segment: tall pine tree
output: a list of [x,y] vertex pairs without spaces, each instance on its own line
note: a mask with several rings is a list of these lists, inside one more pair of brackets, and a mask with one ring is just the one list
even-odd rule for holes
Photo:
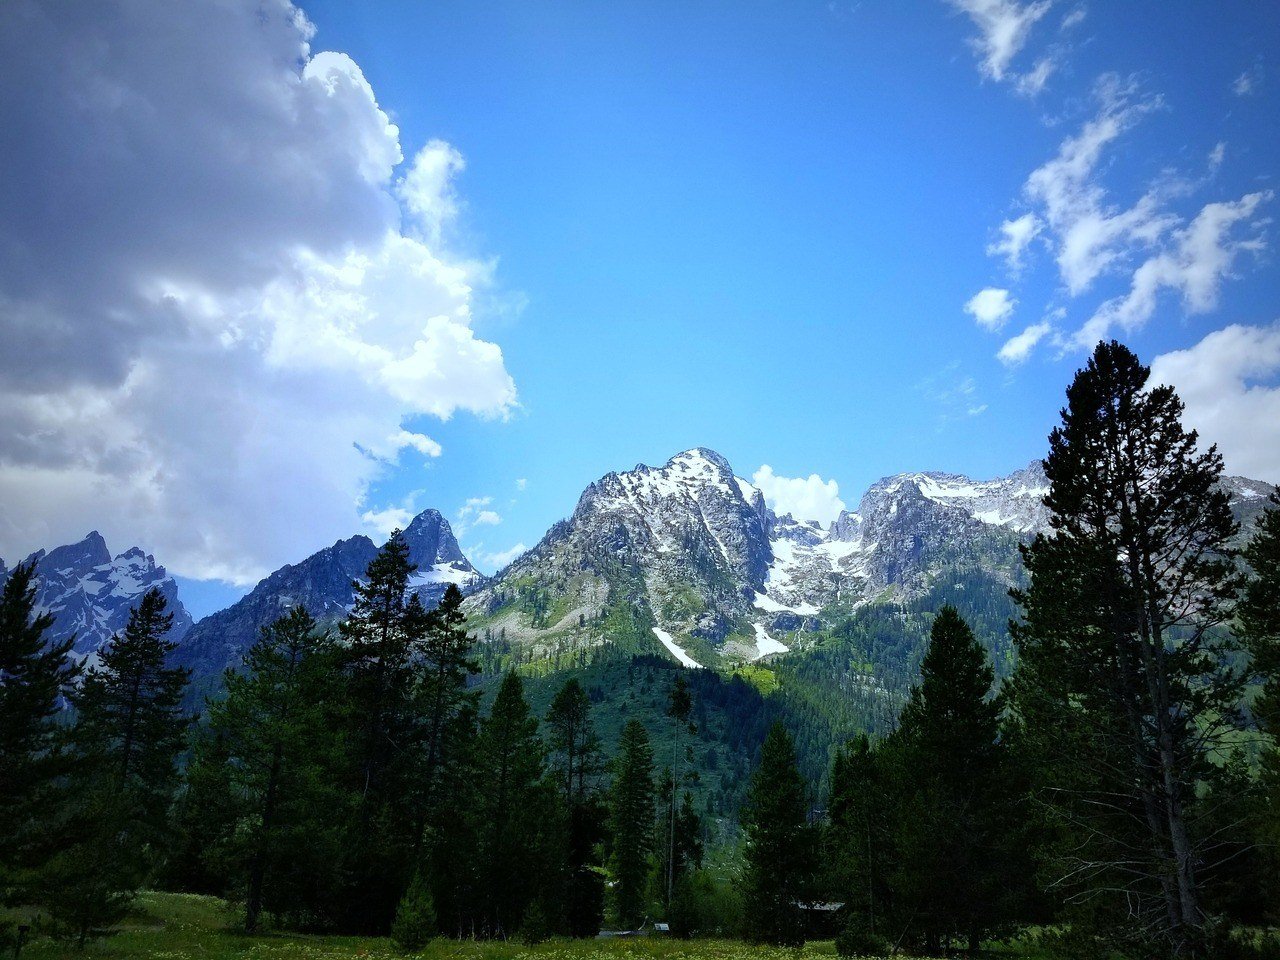
[[990,696],[995,675],[985,651],[954,607],[945,606],[934,619],[929,646],[921,666],[921,681],[913,688],[898,729],[885,746],[893,798],[890,830],[897,859],[890,880],[896,919],[906,932],[905,938],[933,953],[958,938],[975,952],[983,936],[996,930],[1004,919],[1001,900],[1011,881],[1003,873],[1002,841],[1015,798],[1007,793],[997,702]]
[[1270,897],[1272,920],[1280,920],[1280,861],[1280,747],[1276,746],[1280,738],[1280,497],[1273,493],[1270,507],[1261,516],[1243,554],[1252,574],[1238,609],[1239,630],[1251,656],[1254,675],[1262,683],[1262,693],[1253,706],[1257,725],[1271,737],[1262,762],[1262,794],[1256,834],[1263,861],[1268,866],[1266,892]]
[[28,896],[35,872],[57,844],[51,830],[50,808],[58,801],[57,779],[66,767],[56,741],[59,698],[67,694],[78,673],[78,668],[68,657],[74,638],[48,644],[45,634],[53,622],[52,614],[35,614],[34,564],[19,565],[10,573],[0,592],[0,903],[19,901]]
[[479,802],[477,811],[479,824],[481,887],[485,903],[483,914],[484,932],[493,937],[509,937],[517,931],[536,890],[536,878],[544,876],[537,861],[540,850],[539,836],[545,827],[548,810],[541,784],[543,769],[543,747],[537,735],[537,719],[531,714],[519,676],[511,671],[504,676],[489,716],[482,721],[477,745]]
[[[323,916],[334,901],[336,842],[332,826],[344,804],[337,786],[339,744],[334,733],[338,698],[338,652],[331,636],[320,629],[305,608],[299,606],[262,629],[260,638],[245,656],[242,670],[226,673],[224,698],[210,706],[209,731],[224,747],[230,791],[240,801],[242,822],[232,839],[232,857],[244,897],[246,931],[254,931],[264,907],[279,915],[290,913],[303,924]],[[318,902],[307,893],[323,897]]]
[[611,830],[612,852],[611,861],[618,921],[626,929],[636,929],[646,916],[646,887],[654,841],[655,799],[653,777],[653,754],[647,733],[640,721],[632,719],[624,727],[614,763],[614,779],[611,794]]
[[407,543],[398,529],[367,568],[365,580],[355,583],[355,599],[349,618],[340,625],[348,693],[350,787],[357,801],[344,844],[344,869],[349,879],[346,926],[354,930],[383,933],[389,929],[397,905],[417,867],[425,818],[424,762],[429,728],[421,710],[415,674],[431,621],[415,595],[408,596],[409,579],[414,570]]
[[804,905],[811,900],[816,870],[816,836],[807,821],[803,781],[798,769],[792,739],[780,723],[773,724],[764,742],[760,764],[753,776],[743,816],[746,861],[743,878],[744,910],[749,940],[758,943],[798,947],[805,942]]
[[1070,386],[1061,426],[1053,431],[1045,464],[1052,536],[1040,536],[1023,552],[1031,586],[1017,596],[1025,612],[1014,632],[1021,659],[1011,701],[1018,735],[1039,760],[1037,800],[1059,837],[1055,878],[1072,900],[1086,906],[1106,937],[1145,940],[1147,948],[1178,958],[1201,954],[1205,916],[1199,875],[1207,847],[1195,824],[1195,788],[1224,732],[1237,725],[1243,681],[1229,636],[1222,628],[1238,584],[1228,545],[1236,530],[1225,493],[1217,485],[1223,463],[1215,448],[1198,451],[1198,437],[1181,426],[1182,405],[1171,387],[1148,385],[1149,372],[1125,346],[1101,343]]
[[567,816],[565,843],[565,928],[572,937],[594,937],[599,932],[603,918],[604,878],[599,853],[605,839],[604,828],[607,817],[597,784],[604,769],[600,740],[592,722],[590,697],[577,678],[570,678],[555,696],[546,718],[551,770]]
[[189,719],[180,706],[191,672],[184,668],[167,666],[167,659],[177,645],[166,638],[174,619],[161,592],[153,587],[130,614],[125,630],[101,649],[97,664],[86,670],[83,681],[71,699],[76,711],[74,738],[85,759],[92,764],[101,782],[125,796],[139,809],[135,826],[141,831],[164,822],[176,782],[176,760],[184,745]]

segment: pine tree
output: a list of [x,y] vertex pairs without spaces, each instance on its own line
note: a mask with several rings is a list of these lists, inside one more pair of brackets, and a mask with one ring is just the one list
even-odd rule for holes
[[975,952],[982,937],[1000,926],[1002,892],[1010,885],[1002,870],[1001,846],[1014,796],[1007,795],[997,702],[989,696],[995,676],[985,651],[954,607],[945,606],[935,618],[920,677],[885,752],[891,758],[892,810],[891,829],[896,861],[890,881],[896,912],[913,938],[931,952],[959,937]]
[[[245,929],[252,933],[265,905],[278,914],[290,909],[314,915],[321,905],[297,903],[296,872],[304,870],[310,875],[307,886],[323,889],[322,876],[333,880],[330,827],[343,801],[334,788],[337,745],[333,733],[338,655],[331,636],[321,631],[305,608],[299,606],[262,629],[260,638],[246,654],[241,671],[228,671],[224,679],[225,697],[210,707],[209,727],[225,748],[231,791],[239,798],[247,827],[237,830],[233,851],[245,897]],[[330,869],[317,854],[328,848]]]
[[597,784],[604,767],[599,737],[592,722],[590,698],[577,678],[570,678],[555,696],[547,716],[549,756],[553,778],[560,792],[562,805],[567,812],[565,844],[565,921],[567,932],[574,937],[595,937],[602,924],[604,886],[599,851],[604,839],[604,813]]
[[49,810],[58,800],[57,779],[65,767],[56,741],[59,698],[68,692],[79,670],[68,658],[74,638],[48,645],[44,634],[53,623],[52,614],[35,614],[34,564],[26,564],[11,571],[0,592],[0,903],[23,898],[33,879],[32,873],[50,854],[57,841],[50,835]]
[[1236,530],[1225,492],[1216,486],[1223,464],[1215,448],[1199,453],[1197,436],[1181,425],[1182,404],[1169,386],[1148,387],[1149,372],[1125,346],[1102,343],[1068,389],[1068,401],[1045,462],[1053,536],[1040,536],[1023,552],[1031,586],[1016,596],[1025,609],[1014,629],[1021,661],[1010,701],[1018,734],[1039,763],[1037,801],[1058,836],[1057,878],[1071,899],[1086,905],[1109,938],[1145,938],[1171,957],[1197,956],[1203,944],[1203,894],[1197,873],[1206,852],[1195,828],[1195,788],[1224,732],[1238,725],[1242,679],[1224,623],[1238,584],[1228,545]]
[[504,676],[489,716],[482,721],[477,747],[478,766],[481,880],[486,902],[484,914],[485,927],[490,936],[509,936],[517,930],[526,909],[533,898],[540,817],[548,809],[540,790],[543,767],[542,745],[537,735],[537,721],[530,712],[519,676],[511,671]]
[[351,768],[350,787],[357,800],[344,845],[344,869],[351,883],[345,896],[349,929],[386,933],[394,916],[395,908],[417,865],[425,819],[424,760],[429,729],[420,706],[415,671],[431,621],[415,595],[406,599],[409,579],[415,568],[409,559],[409,547],[398,529],[368,566],[365,580],[357,582],[351,615],[339,627],[345,649]]
[[93,766],[102,785],[122,795],[122,803],[136,804],[135,827],[140,834],[155,835],[155,825],[164,823],[176,783],[176,759],[183,748],[189,722],[180,705],[191,671],[165,664],[177,644],[166,639],[174,617],[166,612],[166,601],[157,588],[150,589],[130,615],[125,629],[99,651],[99,663],[86,671],[82,683],[71,699],[77,713],[74,738],[81,753]]
[[1259,517],[1257,525],[1244,551],[1244,558],[1252,574],[1238,608],[1239,631],[1252,658],[1252,670],[1262,684],[1262,693],[1252,710],[1259,728],[1270,736],[1270,744],[1263,756],[1258,822],[1255,829],[1267,880],[1264,886],[1272,904],[1271,919],[1280,919],[1280,882],[1274,878],[1280,877],[1280,747],[1276,746],[1280,738],[1280,496],[1272,494],[1270,507]]
[[611,831],[612,845],[611,868],[614,880],[618,921],[625,929],[637,928],[645,917],[645,889],[654,842],[653,832],[655,807],[653,776],[653,754],[647,733],[640,721],[632,719],[625,725],[620,740],[611,795]]
[[743,879],[744,906],[748,937],[752,942],[782,946],[802,946],[805,939],[803,905],[809,901],[815,874],[815,837],[807,822],[803,781],[798,770],[792,738],[779,722],[774,724],[764,741],[760,764],[753,776],[743,817],[746,862]]
[[1271,506],[1258,517],[1257,525],[1243,552],[1243,557],[1252,573],[1238,608],[1239,631],[1251,656],[1253,670],[1263,683],[1263,697],[1253,706],[1259,727],[1275,736],[1280,736],[1280,495],[1273,493],[1270,499]]
[[891,913],[888,877],[893,862],[889,836],[889,818],[897,799],[887,792],[883,760],[873,749],[865,733],[839,749],[833,761],[828,809],[828,822],[823,841],[828,875],[825,879],[831,900],[846,903],[846,914],[854,921],[850,925],[872,939],[886,932],[885,918]]
[[[667,774],[666,790],[662,793],[667,811],[665,830],[666,841],[662,859],[665,867],[665,884],[663,892],[663,903],[670,905],[675,885],[687,851],[677,853],[678,818],[679,814],[678,808],[685,748],[685,734],[688,730],[693,701],[683,673],[676,673],[669,695],[667,714],[673,723],[672,762]],[[684,843],[687,847],[689,842],[685,837]]]
[[391,930],[391,940],[396,947],[406,953],[418,953],[437,935],[437,920],[429,885],[416,873],[405,894],[399,902]]

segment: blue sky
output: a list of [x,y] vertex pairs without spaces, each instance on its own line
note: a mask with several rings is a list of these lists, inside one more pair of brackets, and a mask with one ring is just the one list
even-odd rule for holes
[[[183,575],[190,606],[203,613],[251,585],[254,575],[335,539],[432,505],[460,523],[464,548],[487,570],[571,511],[582,488],[597,476],[702,444],[721,451],[748,478],[766,463],[776,477],[832,480],[849,508],[878,476],[919,468],[998,476],[1042,454],[1068,381],[1098,333],[1121,338],[1187,394],[1189,417],[1224,448],[1230,469],[1280,480],[1280,336],[1273,226],[1280,155],[1280,13],[1272,3],[1084,3],[1000,0],[835,3],[757,0],[731,3],[303,3],[313,30],[306,55],[343,53],[341,80],[360,74],[395,133],[403,160],[387,159],[378,203],[399,203],[403,234],[466,275],[462,335],[501,350],[482,363],[472,348],[446,401],[409,387],[366,401],[413,436],[333,481],[333,497],[302,507],[269,543],[208,519],[186,498],[200,541],[139,522],[119,528]],[[333,437],[261,469],[261,496],[286,503],[324,471],[324,442],[343,445],[333,413],[307,399]],[[260,412],[287,401],[255,394],[266,365],[221,388]],[[386,144],[378,124],[336,130],[333,143]],[[236,98],[225,97],[229,129],[272,141],[269,123],[235,124]],[[10,519],[10,543],[61,533],[58,522],[28,531]],[[223,51],[227,69],[260,54],[256,40]],[[279,317],[280,290],[258,277],[274,294],[246,309]],[[190,463],[155,454],[166,476],[195,471]],[[772,486],[782,507],[814,486]],[[198,111],[221,90],[191,83]],[[1026,244],[999,251],[1003,222]],[[288,218],[288,237],[325,248]],[[291,477],[289,465],[314,455],[319,466]],[[366,215],[352,206],[332,214],[336,223]],[[268,360],[283,340],[277,318]],[[304,369],[332,373],[323,356]],[[309,429],[300,413],[288,436]]]

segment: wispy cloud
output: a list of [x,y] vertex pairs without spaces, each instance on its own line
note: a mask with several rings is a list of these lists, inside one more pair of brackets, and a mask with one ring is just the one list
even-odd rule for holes
[[489,507],[494,500],[491,496],[469,498],[457,512],[454,525],[456,534],[460,537],[476,527],[483,526],[496,526],[502,522],[502,517],[494,510]]
[[1019,365],[1027,360],[1038,343],[1053,330],[1052,323],[1047,320],[1029,326],[1021,332],[1005,342],[997,354],[997,358],[1007,366]]

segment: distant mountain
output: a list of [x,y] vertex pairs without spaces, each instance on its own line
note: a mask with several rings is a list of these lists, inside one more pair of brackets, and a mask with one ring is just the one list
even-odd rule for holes
[[[553,526],[543,540],[468,599],[471,626],[513,662],[574,663],[603,645],[623,644],[638,652],[665,652],[687,666],[729,665],[788,652],[859,609],[882,602],[908,603],[964,581],[980,590],[988,606],[1005,604],[1005,592],[1023,576],[1018,545],[1049,529],[1044,499],[1049,485],[1039,460],[1002,479],[980,480],[932,471],[884,477],[865,493],[856,512],[845,512],[829,527],[769,510],[759,489],[736,475],[723,456],[702,447],[677,454],[659,469],[641,464],[629,472],[609,473],[585,489],[571,517]],[[1264,506],[1271,486],[1240,478],[1223,478],[1239,517],[1246,522]]]
[[[295,564],[284,566],[259,582],[251,592],[231,606],[201,619],[189,632],[176,656],[181,664],[192,668],[198,678],[218,677],[226,667],[235,665],[257,638],[261,628],[297,605],[304,605],[317,620],[331,622],[345,618],[354,600],[353,582],[364,577],[367,566],[380,549],[367,536],[359,535],[339,541]],[[418,566],[410,585],[429,608],[435,606],[449,583],[455,583],[467,593],[485,580],[463,554],[447,521],[433,508],[418,514],[404,531],[412,562]]]
[[[129,613],[152,587],[159,588],[175,618],[168,638],[181,641],[192,627],[192,619],[178,597],[178,585],[150,555],[135,547],[113,557],[101,535],[94,530],[79,542],[33,553],[23,562],[36,564],[38,610],[54,614],[55,620],[49,639],[59,642],[74,634],[73,652],[82,659],[90,657],[127,624]],[[6,566],[0,561],[0,582],[9,575]]]

